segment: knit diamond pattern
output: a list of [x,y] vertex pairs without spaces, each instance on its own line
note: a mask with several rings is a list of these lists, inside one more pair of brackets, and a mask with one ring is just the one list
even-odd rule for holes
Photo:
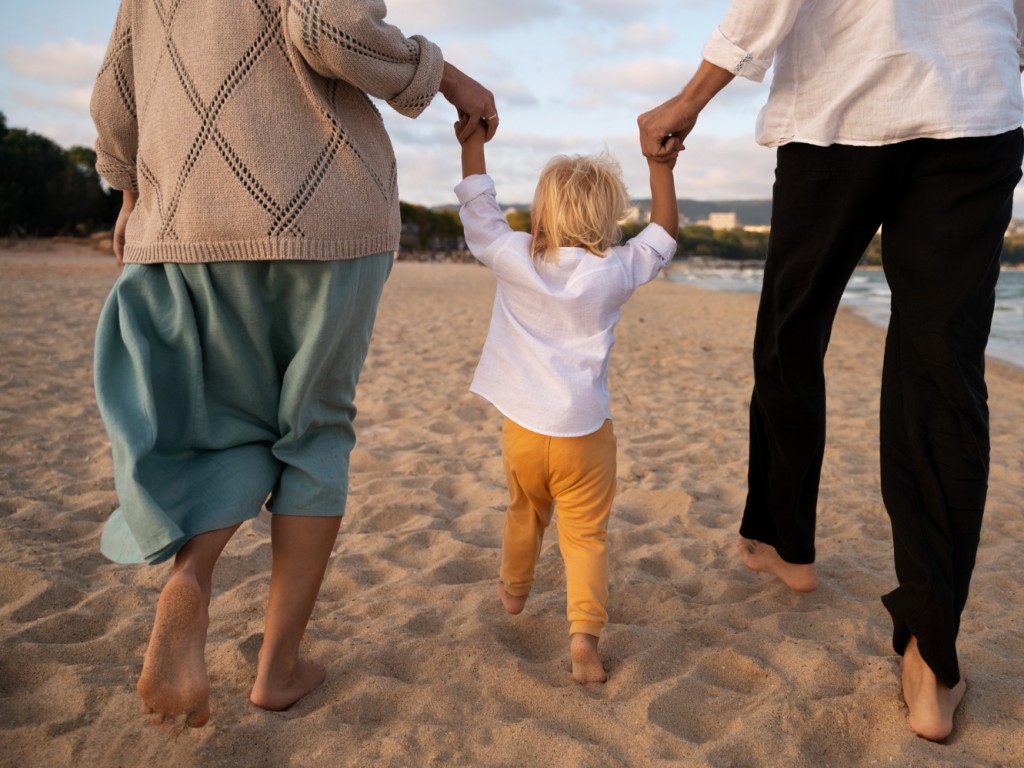
[[402,113],[415,116],[431,102],[440,78],[441,54],[428,41],[406,38],[393,27],[376,22],[362,7],[376,3],[305,0],[280,3],[272,0],[124,0],[94,94],[93,110],[100,132],[98,169],[115,187],[139,189],[141,210],[129,225],[143,224],[149,252],[129,261],[197,261],[243,258],[344,258],[392,248],[397,239],[397,177],[394,156],[377,110],[366,94],[382,97]]

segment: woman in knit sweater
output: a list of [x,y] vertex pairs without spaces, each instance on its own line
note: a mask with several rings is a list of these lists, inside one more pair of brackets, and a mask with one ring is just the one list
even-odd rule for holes
[[115,254],[124,268],[102,312],[96,336],[96,395],[111,439],[119,506],[104,528],[101,549],[112,561],[160,563],[173,558],[173,569],[160,597],[138,688],[146,711],[199,727],[209,719],[209,688],[204,655],[213,567],[232,534],[266,504],[272,514],[272,568],[264,637],[250,700],[264,709],[285,709],[323,683],[324,668],[298,656],[298,647],[315,602],[345,506],[356,385],[400,231],[396,165],[392,148],[372,95],[408,117],[419,116],[438,91],[492,136],[498,124],[492,93],[445,62],[436,45],[386,24],[383,0],[185,0],[172,4],[148,0],[122,0],[110,44],[94,90],[91,110],[98,130],[98,170],[114,189],[123,190],[123,206],[115,230]]

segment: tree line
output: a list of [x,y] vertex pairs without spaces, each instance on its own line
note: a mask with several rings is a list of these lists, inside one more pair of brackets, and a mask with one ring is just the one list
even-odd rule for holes
[[[24,129],[9,128],[4,114],[0,111],[0,237],[75,235],[81,236],[112,228],[120,207],[121,195],[105,186],[95,170],[96,154],[92,148],[77,146],[65,150],[48,138]],[[729,260],[762,260],[767,256],[767,233],[740,230],[714,230],[706,226],[688,226],[679,229],[677,257],[703,256]],[[451,251],[464,248],[463,229],[455,208],[434,209],[402,202],[400,206],[403,225],[402,247],[417,250]],[[1024,234],[1006,237],[1002,260],[1008,264],[1024,264]],[[507,215],[510,225],[518,231],[530,231],[530,211],[512,208]],[[864,263],[877,264],[881,261],[880,237],[875,237],[865,254]],[[629,221],[623,227],[623,238],[633,237],[645,225]]]
[[112,194],[103,186],[95,169],[96,155],[94,149],[78,146],[64,149],[46,137],[23,129],[9,128],[5,116],[0,112],[0,236],[27,236],[84,235],[112,227],[120,207],[120,194]]

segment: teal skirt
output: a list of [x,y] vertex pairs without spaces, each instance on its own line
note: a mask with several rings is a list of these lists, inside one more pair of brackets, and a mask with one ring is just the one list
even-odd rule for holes
[[382,288],[392,266],[391,252],[345,261],[286,261],[127,265],[103,307],[97,330],[94,373],[97,401],[112,444],[116,488],[120,505],[106,523],[101,541],[102,554],[116,562],[163,562],[197,534],[232,526],[257,516],[265,502],[274,514],[342,516],[347,496],[349,454],[354,445],[355,387],[366,356]]

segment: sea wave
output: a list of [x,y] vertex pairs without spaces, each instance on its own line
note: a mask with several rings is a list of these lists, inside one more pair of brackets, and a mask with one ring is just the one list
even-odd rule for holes
[[[1024,368],[1024,270],[1003,270],[996,288],[996,305],[987,353],[995,357]],[[709,259],[690,259],[683,263],[675,263],[666,274],[671,281],[719,291],[750,293],[759,293],[763,280],[763,262],[732,262]],[[858,269],[852,276],[843,294],[842,303],[870,321],[882,327],[888,326],[891,294],[882,271],[878,269]]]

